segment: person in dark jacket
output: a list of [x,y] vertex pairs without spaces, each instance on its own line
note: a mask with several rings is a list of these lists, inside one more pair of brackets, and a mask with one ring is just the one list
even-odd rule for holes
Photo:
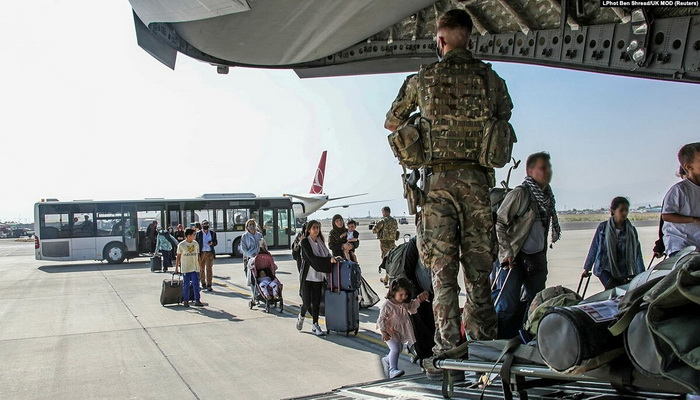
[[301,252],[301,241],[306,238],[305,234],[307,226],[304,222],[300,231],[295,238],[292,245],[292,255],[297,264],[297,269],[300,274],[301,272],[302,263]]
[[588,256],[584,264],[582,276],[588,276],[593,267],[593,274],[599,278],[605,289],[610,289],[628,282],[631,278],[644,271],[644,264],[637,231],[627,218],[629,211],[629,201],[623,197],[615,197],[612,201],[610,209],[612,217],[598,226],[589,250]]
[[307,223],[306,239],[301,240],[301,248],[302,266],[300,276],[300,292],[303,302],[300,313],[297,320],[296,327],[300,332],[303,328],[304,320],[306,314],[310,309],[313,320],[312,333],[318,336],[323,336],[324,334],[318,323],[320,308],[321,298],[324,292],[324,282],[327,273],[331,272],[331,265],[337,262],[326,246],[321,231],[321,225],[318,221],[312,220]]
[[204,220],[201,225],[203,230],[196,232],[196,240],[200,248],[200,281],[203,289],[205,289],[210,292],[212,291],[213,269],[213,265],[215,257],[215,247],[218,244],[216,231],[210,230],[210,225],[208,221]]
[[347,230],[342,215],[337,214],[332,217],[332,228],[329,234],[328,243],[328,247],[331,251],[334,257],[343,257],[344,253],[343,247],[347,242]]

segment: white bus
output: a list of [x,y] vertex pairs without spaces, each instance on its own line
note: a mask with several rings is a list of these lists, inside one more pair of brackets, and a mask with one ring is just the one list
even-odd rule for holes
[[262,230],[269,249],[289,249],[295,233],[295,218],[290,197],[257,197],[253,194],[210,194],[194,199],[154,199],[115,201],[103,201],[81,200],[62,202],[53,199],[43,200],[34,206],[35,228],[35,258],[39,260],[62,261],[91,260],[105,260],[116,265],[128,259],[147,255],[151,250],[146,235],[146,227],[155,220],[159,227],[176,227],[181,223],[185,228],[207,219],[213,230],[217,232],[218,244],[215,248],[216,253],[240,257],[240,237],[245,233],[244,224],[249,219],[255,219]]

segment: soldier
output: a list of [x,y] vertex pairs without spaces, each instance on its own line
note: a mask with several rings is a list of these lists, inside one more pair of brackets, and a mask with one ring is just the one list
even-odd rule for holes
[[[385,128],[393,131],[409,119],[410,114],[418,107],[422,116],[430,122],[430,136],[423,130],[421,140],[425,160],[422,175],[424,194],[417,220],[419,250],[424,264],[433,270],[433,285],[435,296],[433,303],[436,325],[434,356],[439,357],[452,356],[461,342],[457,278],[461,262],[464,273],[467,296],[462,317],[469,340],[485,340],[497,338],[497,320],[490,294],[489,273],[495,260],[495,242],[489,196],[489,191],[495,184],[494,171],[479,164],[479,150],[487,121],[494,119],[507,122],[511,117],[512,104],[504,81],[486,64],[474,58],[468,48],[473,22],[466,11],[455,9],[447,12],[438,19],[436,37],[438,62],[422,66],[419,72],[407,78],[387,114]],[[424,363],[429,377],[436,377],[431,359]],[[464,374],[454,374],[454,379],[464,379]]]
[[[382,220],[378,221],[371,232],[375,233],[380,241],[381,257],[383,259],[389,251],[396,247],[395,242],[397,238],[398,224],[396,220],[390,215],[391,213],[390,207],[386,206],[382,208]],[[388,274],[385,273],[385,276],[379,280],[386,285],[388,285]]]

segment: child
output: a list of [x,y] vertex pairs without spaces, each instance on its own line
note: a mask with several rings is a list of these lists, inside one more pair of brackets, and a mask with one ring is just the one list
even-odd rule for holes
[[386,297],[387,299],[381,309],[377,322],[377,327],[380,331],[383,339],[387,344],[390,350],[389,354],[382,358],[382,362],[385,374],[387,378],[394,378],[402,376],[405,371],[398,369],[398,360],[400,352],[404,343],[412,344],[416,341],[413,330],[410,315],[416,313],[420,304],[428,299],[428,293],[424,292],[418,295],[416,299],[410,301],[411,283],[405,278],[400,278],[391,282],[389,291]]
[[671,256],[689,246],[700,248],[700,142],[683,145],[678,154],[678,160],[687,177],[673,186],[665,196],[662,210],[663,228],[663,237],[666,253]]
[[186,239],[178,244],[177,250],[177,254],[175,270],[176,274],[181,271],[184,275],[183,292],[182,298],[184,307],[189,307],[189,298],[190,286],[192,286],[194,293],[195,306],[200,307],[205,306],[200,300],[199,275],[199,246],[195,239],[196,232],[191,227],[185,230]]
[[343,246],[344,251],[347,259],[351,260],[357,263],[357,258],[355,254],[355,249],[359,248],[359,232],[356,231],[356,226],[357,224],[355,220],[350,220],[347,224],[347,228],[346,245]]
[[630,205],[628,200],[623,197],[617,197],[612,200],[610,208],[611,218],[599,225],[594,236],[584,267],[583,276],[589,276],[592,267],[595,275],[599,278],[606,290],[629,282],[633,277],[645,270],[637,231],[627,218]]
[[268,294],[268,296],[277,297],[279,296],[279,289],[276,281],[272,280],[267,274],[267,270],[262,270],[258,271],[258,283],[261,290]]

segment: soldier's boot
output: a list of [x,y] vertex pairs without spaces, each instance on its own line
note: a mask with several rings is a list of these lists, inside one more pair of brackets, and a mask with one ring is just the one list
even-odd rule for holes
[[[468,350],[469,342],[464,342],[458,346],[438,355],[422,360],[421,365],[426,373],[426,377],[431,380],[442,380],[444,370],[435,367],[435,360],[442,359],[468,359]],[[459,382],[464,381],[465,377],[463,371],[448,370],[453,382]]]

